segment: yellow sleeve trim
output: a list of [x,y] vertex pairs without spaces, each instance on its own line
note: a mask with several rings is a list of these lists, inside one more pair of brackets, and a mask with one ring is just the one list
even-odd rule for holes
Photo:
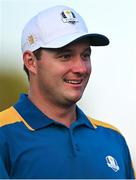
[[121,135],[121,132],[115,127],[110,124],[97,120],[94,119],[90,117],[88,117],[88,118],[94,127],[97,128],[97,126],[100,126],[111,129],[120,133]]
[[22,121],[20,119],[20,118],[17,117],[16,113],[15,113],[13,108],[11,107],[1,112],[0,113],[0,127],[3,126],[14,123]]
[[27,123],[21,116],[22,115],[18,115],[20,114],[13,108],[15,107],[11,107],[9,108],[4,111],[0,112],[0,127],[11,124],[18,122],[21,122],[22,121],[29,130],[34,130],[34,129],[30,127]]
[[136,180],[136,173],[135,168],[132,160],[132,165],[134,172],[134,176]]

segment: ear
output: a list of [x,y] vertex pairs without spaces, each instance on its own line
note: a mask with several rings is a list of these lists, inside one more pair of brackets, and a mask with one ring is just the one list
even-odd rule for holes
[[31,51],[25,51],[23,55],[23,58],[24,64],[30,73],[36,74],[36,61],[37,61],[35,56],[34,55]]

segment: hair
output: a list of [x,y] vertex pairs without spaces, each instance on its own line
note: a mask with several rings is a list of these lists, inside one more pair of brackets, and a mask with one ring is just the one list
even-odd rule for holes
[[[36,58],[36,60],[40,60],[41,59],[41,55],[42,51],[43,48],[40,48],[34,51],[33,52],[33,53]],[[23,68],[27,75],[29,81],[29,72],[26,66],[25,67],[25,63],[23,67]]]

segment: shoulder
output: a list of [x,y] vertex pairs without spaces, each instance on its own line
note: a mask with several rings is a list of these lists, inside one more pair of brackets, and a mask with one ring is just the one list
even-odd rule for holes
[[92,124],[95,128],[100,127],[101,127],[112,130],[120,134],[121,134],[120,130],[114,126],[108,123],[98,120],[97,120],[93,118],[88,116],[88,118]]
[[119,129],[112,125],[108,123],[98,120],[94,119],[90,117],[88,117],[88,118],[96,130],[97,132],[97,136],[99,133],[99,138],[102,139],[106,140],[104,139],[106,139],[107,142],[107,139],[109,143],[110,142],[113,146],[113,144],[116,145],[114,144],[120,145],[120,148],[121,146],[124,150],[122,151],[129,151],[129,150],[126,140],[125,136],[123,135]]
[[9,108],[1,112],[0,113],[0,127],[14,123],[19,122],[20,122],[19,118],[18,118],[16,110],[12,107]]

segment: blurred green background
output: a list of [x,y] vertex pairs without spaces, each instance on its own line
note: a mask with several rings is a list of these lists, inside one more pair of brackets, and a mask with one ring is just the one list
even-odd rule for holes
[[[24,75],[20,72],[16,72],[16,69],[1,70],[1,67],[0,69],[0,111],[1,111],[8,107],[12,105],[18,100],[20,93],[25,92],[27,92],[27,83],[25,75],[25,72]],[[8,72],[9,71],[11,72]]]

